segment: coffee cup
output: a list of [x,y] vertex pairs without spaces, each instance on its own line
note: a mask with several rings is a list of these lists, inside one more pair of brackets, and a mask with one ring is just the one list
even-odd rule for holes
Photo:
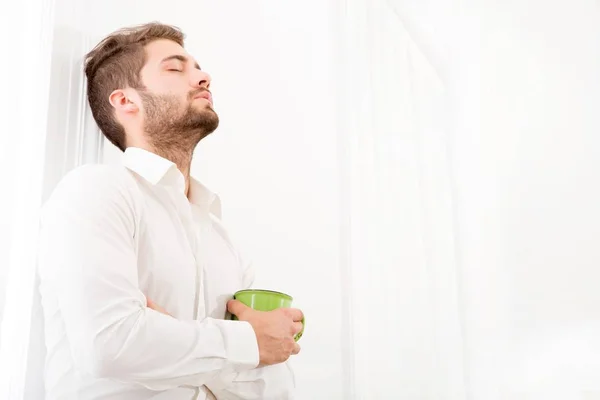
[[[293,301],[293,297],[284,293],[270,290],[258,289],[246,289],[235,292],[233,299],[237,300],[251,308],[260,311],[272,311],[279,308],[290,308]],[[301,322],[302,322],[302,329],[294,338],[296,342],[301,338],[304,332],[305,323],[304,316]],[[231,315],[231,320],[237,320],[236,315]]]

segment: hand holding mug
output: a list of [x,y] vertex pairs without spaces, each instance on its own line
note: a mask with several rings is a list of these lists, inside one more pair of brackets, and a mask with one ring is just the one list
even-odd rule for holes
[[233,300],[228,301],[228,310],[232,315],[232,319],[237,319],[249,322],[255,331],[259,348],[260,364],[267,365],[284,362],[292,355],[298,354],[300,347],[297,343],[304,333],[305,319],[302,311],[291,307],[293,298],[287,294],[268,290],[248,289],[235,292]]
[[237,300],[230,300],[228,303],[228,310],[240,320],[249,322],[253,328],[256,334],[259,351],[260,365],[269,365],[284,362],[291,356],[299,353],[300,347],[294,338],[302,331],[303,327],[302,321],[303,315],[300,310],[291,308],[281,308],[270,311],[258,311],[249,307]]

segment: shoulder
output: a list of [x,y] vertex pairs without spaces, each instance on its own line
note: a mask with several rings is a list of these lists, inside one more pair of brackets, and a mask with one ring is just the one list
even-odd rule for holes
[[90,164],[78,167],[67,173],[60,181],[43,207],[45,211],[60,208],[72,208],[77,209],[106,207],[110,205],[133,207],[135,202],[133,195],[136,183],[129,170],[125,166],[97,164]]
[[126,188],[133,182],[131,174],[126,167],[117,165],[93,164],[88,164],[77,167],[66,174],[59,183],[56,190],[75,189],[82,187],[91,188],[99,186],[103,188],[110,188],[113,190]]

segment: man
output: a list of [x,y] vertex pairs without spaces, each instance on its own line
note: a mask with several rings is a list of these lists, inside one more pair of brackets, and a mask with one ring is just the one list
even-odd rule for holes
[[[77,168],[64,177],[44,207],[41,232],[40,275],[47,344],[46,381],[47,399],[107,400],[170,399],[292,399],[295,378],[286,360],[301,350],[292,337],[301,330],[302,311],[293,308],[260,313],[230,299],[235,291],[252,286],[253,270],[243,262],[220,221],[220,199],[190,176],[191,157],[198,142],[217,128],[219,120],[213,108],[210,77],[183,48],[183,34],[174,27],[153,23],[112,33],[87,55],[85,70],[88,81],[88,100],[95,119],[105,136],[124,152],[124,166],[90,165]],[[227,310],[238,317],[239,321],[225,320]]]

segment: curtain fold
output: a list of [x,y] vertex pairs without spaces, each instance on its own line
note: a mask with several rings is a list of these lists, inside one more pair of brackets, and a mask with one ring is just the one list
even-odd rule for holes
[[1,227],[8,231],[7,238],[3,238],[1,261],[6,272],[6,285],[5,304],[0,329],[0,399],[22,399],[25,387],[36,266],[36,251],[39,211],[42,195],[46,137],[46,119],[48,115],[51,47],[55,5],[53,0],[26,0],[19,2],[5,2],[0,6],[1,26],[0,38],[4,55],[0,72],[3,92],[2,117],[3,125],[1,143],[7,155],[0,160],[4,189],[2,193],[3,212],[9,212],[8,224]]
[[455,234],[448,140],[447,90],[439,72],[396,14],[386,1],[348,1],[344,34],[347,41],[344,80],[346,84],[343,113],[347,120],[342,124],[341,145],[348,151],[343,168],[348,176],[347,199],[350,225],[347,239],[350,255],[348,261],[352,284],[352,301],[350,309],[353,331],[355,399],[397,398],[402,399],[464,399],[462,331],[458,289],[459,279],[455,256]]

